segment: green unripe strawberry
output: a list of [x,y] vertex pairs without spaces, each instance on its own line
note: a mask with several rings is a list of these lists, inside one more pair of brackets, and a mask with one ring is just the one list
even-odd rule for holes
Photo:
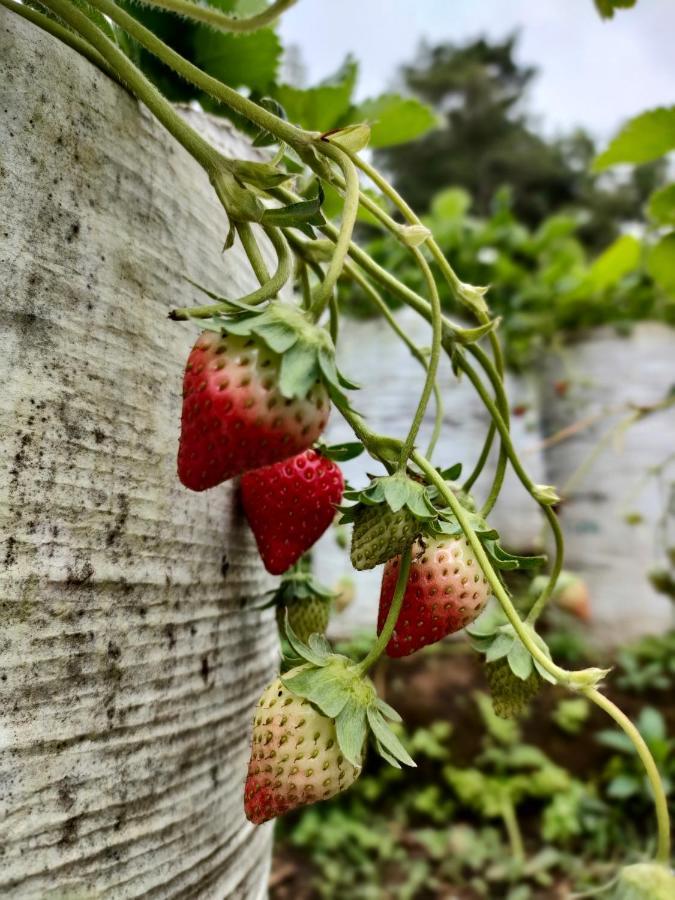
[[512,670],[506,657],[487,663],[485,667],[485,674],[490,689],[493,707],[495,714],[502,718],[513,718],[522,713],[532,698],[538,693],[542,680],[535,668],[526,680],[519,678]]
[[[360,774],[361,769],[351,764],[345,757],[338,744],[335,720],[321,713],[307,700],[295,695],[278,679],[269,685],[260,699],[254,721],[252,747],[244,795],[245,814],[252,823],[259,824],[301,806],[329,798],[350,787]],[[290,678],[301,667],[287,674]]]
[[285,621],[286,611],[288,614],[288,622],[295,633],[305,644],[308,640],[310,635],[314,633],[324,634],[328,625],[330,614],[330,601],[319,595],[311,595],[306,597],[297,597],[286,601],[285,605],[281,604],[277,607],[277,623],[281,633],[285,635]]
[[421,527],[420,521],[406,506],[394,513],[386,503],[370,506],[363,504],[355,511],[351,551],[351,562],[355,569],[360,570],[370,569],[388,561],[401,553],[412,544]]

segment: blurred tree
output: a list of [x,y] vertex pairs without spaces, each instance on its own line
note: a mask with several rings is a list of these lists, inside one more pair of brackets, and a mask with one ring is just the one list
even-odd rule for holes
[[622,221],[641,218],[645,199],[662,178],[662,165],[644,167],[622,181],[621,190],[588,172],[596,150],[591,136],[580,130],[559,139],[547,140],[535,131],[524,107],[528,87],[536,75],[536,68],[522,65],[514,58],[518,36],[513,35],[502,42],[490,42],[483,38],[461,45],[422,46],[415,61],[401,70],[407,89],[435,107],[445,124],[413,143],[378,151],[378,162],[390,171],[397,186],[415,208],[426,209],[436,191],[451,184],[467,188],[474,198],[474,210],[481,215],[490,215],[492,199],[501,185],[511,186],[515,214],[530,226],[537,226],[549,213],[578,206],[588,212],[581,234],[586,243],[595,247],[607,245],[615,236]]

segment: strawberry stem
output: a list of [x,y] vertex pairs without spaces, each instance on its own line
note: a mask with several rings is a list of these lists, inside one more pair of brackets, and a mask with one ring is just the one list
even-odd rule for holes
[[[250,264],[261,286],[270,281],[271,277],[261,253],[259,246],[250,224],[247,222],[237,222],[235,227]],[[266,229],[266,233],[271,240],[270,230]]]
[[385,622],[379,635],[366,657],[357,665],[357,670],[361,676],[365,675],[383,653],[390,640],[399,616],[408,579],[411,561],[411,548],[407,548],[400,557],[400,568],[391,604]]
[[204,23],[215,29],[228,32],[245,33],[253,31],[274,23],[283,12],[295,4],[298,0],[278,0],[259,13],[250,17],[242,18],[228,15],[218,9],[208,6],[199,5],[191,0],[139,0],[144,5],[165,10],[175,13],[183,17]]

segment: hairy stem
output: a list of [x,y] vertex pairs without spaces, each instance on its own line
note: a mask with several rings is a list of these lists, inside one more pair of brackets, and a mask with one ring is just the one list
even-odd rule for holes
[[429,266],[420,250],[413,250],[417,262],[424,275],[430,296],[432,311],[432,341],[431,352],[425,381],[420,399],[411,424],[410,429],[402,450],[399,462],[399,469],[404,470],[418,434],[436,379],[440,357],[442,329],[440,300],[436,284]]
[[281,14],[295,4],[298,0],[277,0],[266,9],[256,15],[245,18],[239,18],[227,14],[211,6],[204,6],[190,0],[138,0],[144,5],[169,11],[186,18],[204,23],[218,30],[230,32],[244,33],[253,31],[274,23]]
[[150,52],[181,76],[259,127],[273,134],[281,140],[293,146],[305,145],[312,139],[304,132],[245,97],[235,90],[209,75],[188,61],[162,41],[151,31],[122,9],[112,0],[89,0],[90,4],[109,17]]
[[[245,252],[253,270],[261,286],[269,282],[271,278],[254,233],[251,226],[248,222],[237,222],[235,226]],[[272,229],[267,229],[266,233],[269,237],[271,233]],[[278,248],[274,248],[279,252]]]
[[663,784],[657,767],[649,748],[636,727],[626,715],[610,700],[595,688],[586,688],[582,692],[585,696],[609,715],[620,727],[630,740],[643,765],[652,790],[655,807],[658,834],[657,847],[655,858],[657,862],[667,866],[670,861],[670,823],[667,800]]
[[334,251],[324,278],[315,291],[312,312],[315,322],[319,319],[329,302],[334,288],[342,271],[345,260],[348,254],[359,205],[359,183],[356,169],[345,153],[340,149],[327,142],[319,142],[320,149],[338,165],[342,171],[345,179],[346,187],[340,228]]
[[361,662],[358,667],[360,674],[365,674],[379,658],[384,651],[392,635],[399,616],[408,580],[411,561],[411,548],[407,548],[400,557],[400,566],[392,602],[380,634],[367,655]]
[[[292,257],[284,236],[277,228],[265,228],[265,232],[277,253],[278,259],[278,266],[273,276],[256,290],[238,299],[238,302],[250,305],[255,305],[276,296],[289,279],[292,271]],[[217,302],[203,306],[188,308],[179,308],[171,311],[170,318],[174,320],[184,320],[197,318],[202,319],[210,318],[221,313],[232,312],[235,306],[225,298],[221,298],[214,294],[210,294]]]

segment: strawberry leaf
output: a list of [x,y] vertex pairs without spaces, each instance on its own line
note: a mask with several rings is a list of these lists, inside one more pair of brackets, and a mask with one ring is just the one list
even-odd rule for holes
[[370,705],[367,710],[367,714],[368,722],[376,738],[385,750],[400,762],[412,767],[416,767],[416,764],[407,752],[397,737],[386,722],[381,713],[374,705]]
[[366,711],[363,706],[354,700],[350,700],[344,707],[336,718],[336,731],[338,743],[344,755],[351,764],[359,767],[362,765],[363,751],[367,730],[366,719]]

